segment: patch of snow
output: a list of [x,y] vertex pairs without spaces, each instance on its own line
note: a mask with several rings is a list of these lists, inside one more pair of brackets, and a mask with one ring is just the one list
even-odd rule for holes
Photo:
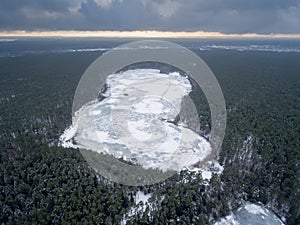
[[197,173],[201,172],[202,178],[203,178],[205,182],[203,183],[206,185],[208,185],[210,180],[211,179],[213,174],[217,174],[220,175],[223,171],[224,170],[223,166],[220,165],[218,161],[214,160],[212,161],[210,161],[206,162],[205,166],[202,167],[204,168],[192,167],[185,167],[188,171],[192,172],[196,172]]
[[104,140],[108,139],[108,134],[105,132],[101,131],[97,131],[97,136],[99,139],[100,140]]
[[11,134],[14,140],[15,138],[16,140],[16,134],[13,132],[11,132]]
[[91,116],[95,116],[101,114],[102,111],[100,110],[92,110],[94,111],[90,111],[89,114]]
[[202,173],[202,175],[203,179],[210,180],[212,176],[212,172],[210,171],[205,171],[205,169]]
[[126,223],[128,219],[129,218],[137,214],[138,213],[142,213],[146,211],[147,205],[151,208],[151,204],[149,204],[149,199],[152,195],[152,193],[144,194],[144,192],[140,191],[138,191],[135,196],[135,204],[127,213],[123,215],[123,218],[120,225],[126,225]]
[[143,193],[145,192],[139,191],[138,191],[135,196],[135,203],[137,204],[142,201],[145,206],[146,202],[147,204],[149,199],[152,195],[151,193],[145,194]]
[[253,204],[247,204],[245,207],[245,208],[249,213],[256,214],[260,214],[267,215],[266,211],[261,206]]

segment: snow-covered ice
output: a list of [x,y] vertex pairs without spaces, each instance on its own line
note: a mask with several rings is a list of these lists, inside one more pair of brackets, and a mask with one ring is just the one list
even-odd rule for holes
[[242,225],[247,224],[252,225],[284,225],[284,223],[272,212],[267,209],[263,206],[247,202],[246,204],[219,221],[213,224],[216,225]]
[[129,160],[132,159],[145,168],[158,168],[165,171],[169,169],[179,171],[185,166],[192,166],[196,163],[206,158],[212,152],[211,147],[208,141],[187,127],[181,121],[177,124],[171,123],[176,117],[180,111],[181,102],[183,97],[191,92],[192,88],[191,84],[187,77],[183,76],[176,72],[166,74],[154,69],[137,69],[122,72],[108,76],[106,83],[108,88],[103,95],[107,97],[101,101],[95,100],[81,107],[75,114],[71,127],[67,128],[60,138],[60,142],[62,146],[67,147],[82,148],[98,152],[103,152],[118,157],[122,157]]
[[265,209],[258,205],[252,204],[247,204],[245,207],[246,210],[250,213],[260,215],[258,214],[267,215],[267,211]]
[[216,225],[243,225],[239,223],[236,217],[232,212],[231,214],[227,216],[224,218],[223,218],[219,221],[213,224]]

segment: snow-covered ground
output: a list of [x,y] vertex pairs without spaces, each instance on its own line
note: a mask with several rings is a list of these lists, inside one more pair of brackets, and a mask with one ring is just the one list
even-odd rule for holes
[[205,163],[205,165],[201,168],[196,167],[192,167],[186,166],[185,169],[186,169],[190,172],[200,173],[200,171],[205,185],[208,185],[210,180],[211,179],[213,174],[217,174],[220,175],[223,171],[224,170],[223,166],[220,165],[218,161],[214,160],[213,161],[209,161]]
[[107,79],[107,83],[108,89],[103,94],[106,98],[101,101],[95,100],[85,105],[75,113],[71,127],[67,128],[60,138],[61,145],[65,147],[83,148],[94,151],[106,153],[118,157],[122,157],[126,160],[134,160],[145,168],[158,168],[164,170],[170,169],[179,171],[185,166],[190,167],[197,162],[205,159],[211,152],[211,147],[208,141],[190,129],[181,121],[177,125],[169,122],[174,120],[179,113],[182,97],[189,94],[192,89],[191,84],[187,78],[176,72],[168,74],[162,74],[159,70],[149,69],[136,69],[110,75]]
[[143,194],[145,193],[141,191],[138,191],[135,196],[135,204],[140,204],[138,203],[143,202],[144,205],[146,205],[146,203],[147,203],[149,199],[152,195],[151,193],[147,194]]
[[224,218],[214,224],[215,225],[284,225],[284,223],[272,212],[262,206],[250,203],[246,203],[245,205],[240,208]]
[[147,194],[143,194],[145,193],[141,191],[138,191],[134,197],[135,201],[135,206],[132,207],[127,213],[123,215],[123,218],[120,225],[126,225],[128,218],[132,217],[139,213],[144,213],[148,205],[149,206],[151,210],[151,203],[149,203],[149,199],[152,195],[152,193]]

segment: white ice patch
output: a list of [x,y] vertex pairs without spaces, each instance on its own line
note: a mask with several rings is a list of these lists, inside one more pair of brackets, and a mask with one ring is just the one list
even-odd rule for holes
[[211,152],[210,142],[182,124],[178,125],[171,123],[179,113],[182,98],[190,93],[192,89],[191,84],[187,78],[177,73],[163,74],[159,70],[149,69],[135,69],[108,76],[106,83],[108,88],[104,94],[107,97],[101,101],[95,100],[81,107],[74,115],[72,126],[66,130],[60,138],[61,144],[64,147],[84,148],[92,151],[101,152],[135,161],[145,168],[158,168],[164,170],[170,169],[179,171],[185,166],[190,166],[206,158]]
[[237,220],[237,219],[234,214],[231,214],[227,216],[226,217],[221,219],[220,221],[215,223],[214,225],[241,225]]
[[253,204],[247,204],[245,207],[245,208],[249,213],[256,214],[261,214],[266,216],[267,214],[266,210],[261,207],[261,206]]
[[265,225],[284,225],[284,223],[272,212],[265,208],[265,207],[248,202],[245,205],[234,211],[229,215],[217,222],[213,224],[216,225],[237,225],[241,224],[242,225],[246,224]]
[[300,49],[298,48],[292,48],[283,46],[275,45],[217,45],[213,44],[215,45],[204,45],[199,48],[201,51],[205,51],[215,49],[229,50],[244,51],[254,51],[273,52],[279,52],[277,53],[284,52],[288,52],[286,53],[293,52],[300,52]]
[[164,109],[164,104],[163,104],[161,99],[152,97],[151,99],[151,97],[149,98],[144,99],[133,106],[135,112],[137,113],[146,114],[150,113],[151,114],[160,114]]

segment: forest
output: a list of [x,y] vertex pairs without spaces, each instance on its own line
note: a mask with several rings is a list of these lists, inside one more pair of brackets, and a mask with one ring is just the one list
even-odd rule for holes
[[[73,96],[78,82],[85,70],[102,52],[54,53],[0,58],[0,224],[119,224],[125,220],[129,224],[210,224],[239,207],[243,201],[260,202],[273,211],[281,218],[286,218],[286,225],[300,224],[300,171],[300,53],[279,53],[248,51],[243,52],[220,50],[205,51],[195,50],[209,66],[217,78],[223,91],[226,103],[228,120],[225,137],[218,160],[225,169],[221,175],[214,174],[209,183],[205,183],[200,174],[183,171],[158,184],[140,187],[130,187],[113,183],[97,174],[85,161],[78,149],[63,148],[58,145],[59,137],[72,120],[72,106]],[[199,111],[201,124],[210,124],[210,114],[206,99],[196,90],[191,94]],[[148,203],[144,207],[142,202],[136,203],[134,198],[137,192],[152,193]]]

